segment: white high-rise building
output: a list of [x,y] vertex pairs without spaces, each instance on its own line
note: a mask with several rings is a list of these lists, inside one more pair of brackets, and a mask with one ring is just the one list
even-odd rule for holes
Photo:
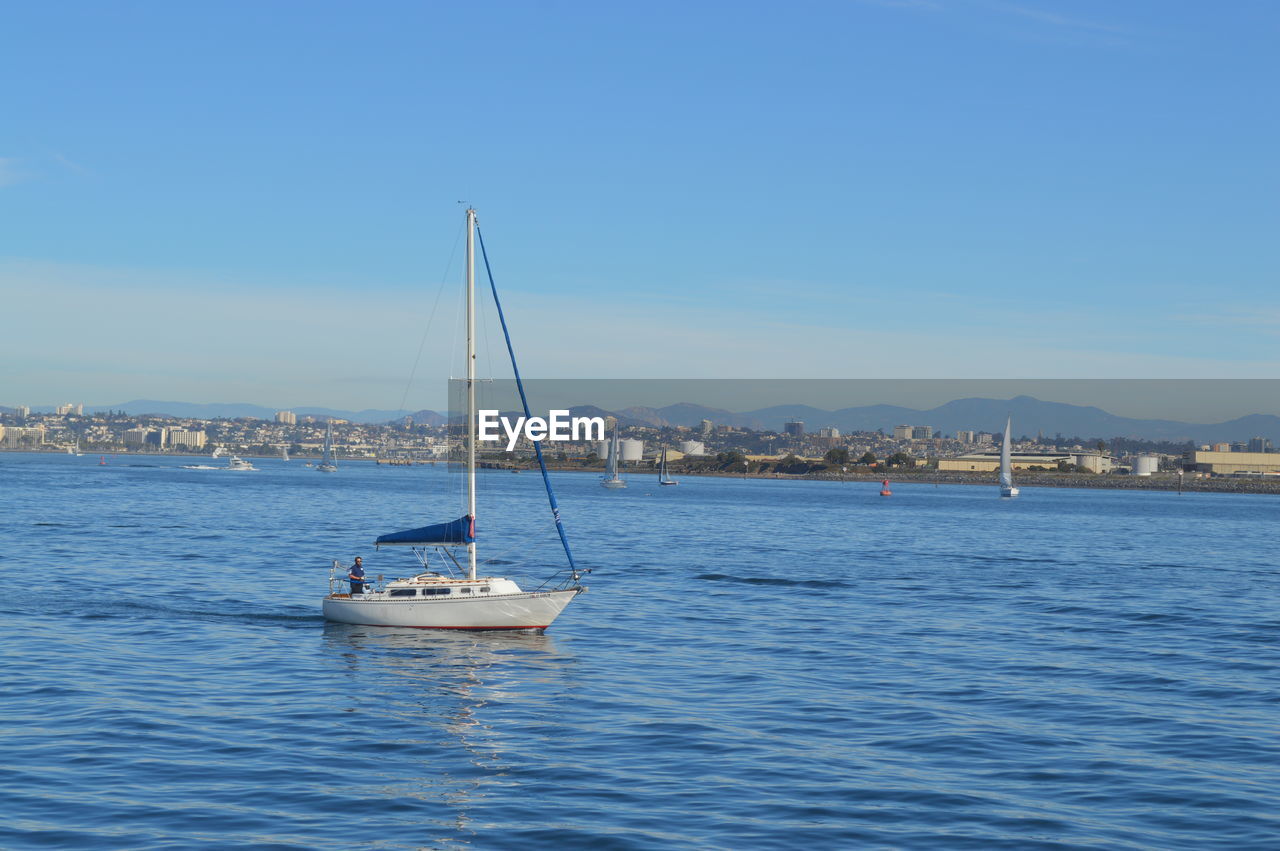
[[287,411],[279,411],[275,413],[275,420],[276,424],[297,425],[297,417],[295,413],[285,410]]
[[200,449],[205,446],[207,438],[205,432],[201,431],[173,429],[168,432],[168,442],[170,446]]

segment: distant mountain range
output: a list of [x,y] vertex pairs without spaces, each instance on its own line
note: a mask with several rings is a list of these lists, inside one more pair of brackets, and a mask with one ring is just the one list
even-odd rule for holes
[[1012,417],[1015,435],[1076,436],[1086,439],[1120,437],[1161,441],[1206,443],[1246,441],[1253,436],[1267,437],[1280,446],[1280,416],[1254,414],[1215,424],[1198,424],[1167,420],[1120,417],[1096,407],[1044,401],[1028,396],[1020,396],[1006,400],[978,398],[958,399],[928,410],[889,405],[860,406],[831,411],[805,405],[782,405],[738,413],[686,403],[657,408],[627,408],[616,413],[624,424],[697,427],[704,418],[716,424],[781,431],[786,421],[804,421],[808,433],[829,425],[843,432],[890,430],[900,424],[933,426],[935,433],[953,435],[960,430],[1002,432],[1006,417]]
[[[1169,420],[1128,418],[1115,415],[1096,407],[1044,401],[1026,395],[1011,399],[963,398],[926,410],[890,405],[874,405],[827,410],[805,405],[779,405],[746,412],[736,412],[690,403],[679,403],[658,408],[632,407],[611,412],[590,405],[571,408],[577,416],[602,416],[611,414],[627,425],[698,427],[705,418],[715,424],[781,432],[786,421],[803,420],[809,433],[828,425],[842,432],[892,430],[896,424],[931,425],[937,433],[953,435],[959,430],[1002,431],[1006,416],[1012,416],[1014,434],[1110,439],[1114,437],[1194,443],[1242,442],[1259,435],[1280,446],[1280,416],[1254,414],[1214,424],[1197,424]],[[117,405],[94,407],[92,411],[118,410],[134,415],[151,414],[210,419],[216,417],[274,419],[275,409],[244,403],[190,403],[152,400],[134,400]],[[334,417],[361,423],[388,423],[411,415],[416,423],[440,425],[447,417],[433,410],[401,411],[369,409],[355,412],[318,407],[290,408],[298,416]]]
[[[222,418],[252,418],[273,420],[277,409],[248,403],[194,403],[152,400],[133,400],[116,405],[86,407],[87,412],[121,411],[136,416],[147,414],[205,419]],[[299,416],[331,417],[361,423],[383,423],[400,420],[407,415],[413,417],[415,422],[438,425],[445,421],[445,417],[433,411],[419,411],[367,409],[355,412],[321,407],[298,407],[287,409]],[[40,409],[47,412],[53,409]]]

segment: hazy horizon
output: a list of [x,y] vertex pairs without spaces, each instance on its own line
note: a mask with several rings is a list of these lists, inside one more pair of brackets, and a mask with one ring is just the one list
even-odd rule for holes
[[[1116,416],[1210,424],[1253,414],[1280,415],[1280,380],[1192,380],[1112,379],[1108,380],[914,379],[527,379],[530,403],[536,410],[563,404],[592,404],[612,411],[636,406],[658,408],[685,402],[739,413],[786,405],[804,405],[829,411],[872,405],[894,405],[924,411],[961,399],[975,398],[1007,400],[1026,395],[1041,401],[1096,407]],[[343,412],[382,411],[391,413],[433,410],[444,414],[451,408],[443,393],[435,403],[395,407],[351,408],[325,403],[282,405],[246,400],[205,402],[174,399],[151,399],[155,402],[196,405],[251,405],[273,410],[324,409]],[[515,407],[509,379],[496,379],[487,392],[505,409]],[[145,397],[138,396],[99,404],[67,399],[51,404],[28,405],[34,410],[71,402],[84,404],[86,411],[112,409]],[[3,403],[11,408],[23,403]]]

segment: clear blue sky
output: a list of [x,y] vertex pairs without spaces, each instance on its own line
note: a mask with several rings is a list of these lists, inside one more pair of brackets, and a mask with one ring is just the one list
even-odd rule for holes
[[[980,2],[976,0],[848,0],[836,3],[93,3],[17,4],[6,11],[0,46],[0,404],[109,403],[139,398],[398,408],[443,275],[458,276],[459,199],[478,207],[528,374],[549,377],[1276,377],[1280,214],[1279,5],[1271,2]],[[407,406],[438,405],[453,356],[454,288],[437,308]]]

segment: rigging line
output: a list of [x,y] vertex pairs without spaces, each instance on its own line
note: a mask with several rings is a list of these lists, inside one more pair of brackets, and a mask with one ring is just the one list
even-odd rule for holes
[[[476,232],[489,282],[511,361],[516,384],[526,418],[532,417],[514,353],[513,346],[497,292],[481,231],[477,224]],[[576,579],[577,569],[564,527],[562,523],[556,498],[550,480],[541,446],[541,441],[534,441],[535,451],[549,500],[552,515],[571,569]]]
[[415,377],[422,353],[453,263],[462,232],[461,226],[456,235],[444,272],[441,277],[439,287],[427,322],[424,328],[417,352],[398,410],[405,410],[405,405]]

